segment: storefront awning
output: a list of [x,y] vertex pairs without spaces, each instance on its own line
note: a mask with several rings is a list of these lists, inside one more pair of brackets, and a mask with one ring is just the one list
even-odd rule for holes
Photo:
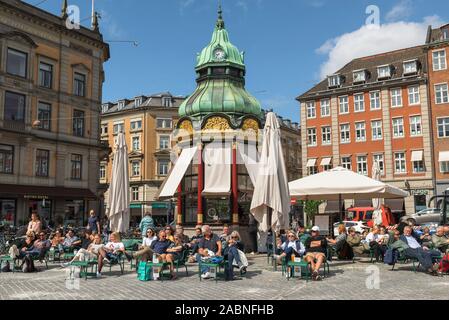
[[444,152],[439,152],[439,162],[445,162],[449,161],[449,151],[442,151]]
[[419,150],[417,151],[412,151],[411,161],[414,162],[424,161],[423,160],[423,150]]
[[229,145],[211,144],[206,147],[203,152],[204,164],[204,178],[205,184],[202,193],[203,196],[226,196],[230,194],[231,190],[231,165],[232,161],[231,152],[231,148]]
[[330,157],[325,157],[327,158],[322,158],[321,163],[320,165],[322,166],[326,166],[330,165],[331,161],[332,158]]
[[308,159],[307,163],[307,167],[315,167],[316,163],[316,160],[318,159]]
[[156,198],[173,197],[185,173],[197,151],[198,146],[187,148],[182,150],[181,154],[170,172],[168,178],[164,182],[161,187],[159,195],[156,196]]
[[50,187],[30,185],[31,186],[24,185],[20,185],[0,184],[0,195],[5,196],[10,196],[14,197],[21,196],[32,199],[32,198],[45,199],[58,198],[71,199],[75,199],[96,200],[97,196],[89,189],[70,188],[58,187]]

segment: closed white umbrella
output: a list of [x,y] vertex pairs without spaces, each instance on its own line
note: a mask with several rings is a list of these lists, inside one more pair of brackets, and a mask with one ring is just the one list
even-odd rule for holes
[[261,231],[267,231],[271,226],[272,230],[288,226],[288,215],[290,211],[290,199],[287,176],[285,166],[281,144],[280,133],[280,127],[276,115],[271,112],[267,114],[263,137],[262,149],[259,162],[259,167],[250,210],[254,217],[260,224]]
[[[379,198],[372,198],[373,206],[375,209],[373,213],[373,219],[375,224],[377,225],[382,224],[382,211],[380,210],[381,204],[381,199]],[[372,168],[372,179],[379,181],[380,181],[380,178],[381,174],[379,165],[378,161],[375,161]]]
[[124,134],[120,132],[117,137],[117,141],[114,154],[111,181],[109,191],[109,208],[108,217],[110,221],[110,227],[112,232],[125,232],[129,229],[130,213],[129,175],[128,152]]

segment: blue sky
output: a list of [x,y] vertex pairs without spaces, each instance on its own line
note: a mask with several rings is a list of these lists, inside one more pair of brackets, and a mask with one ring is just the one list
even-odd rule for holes
[[[264,108],[273,108],[278,114],[299,122],[299,107],[294,98],[309,89],[323,77],[358,56],[368,55],[423,43],[426,26],[430,23],[435,26],[449,22],[449,1],[444,0],[223,0],[224,19],[232,42],[241,50],[246,52],[245,56],[247,69],[247,88],[262,104]],[[196,88],[194,69],[197,53],[209,42],[217,16],[217,0],[95,0],[96,9],[102,16],[100,27],[106,41],[136,40],[140,44],[136,47],[129,43],[110,42],[111,58],[105,65],[106,78],[103,97],[104,102],[117,100],[121,98],[154,93],[168,90],[176,95],[189,95]],[[380,10],[380,27],[372,28],[364,26],[368,16],[365,12],[368,5],[376,5]],[[81,18],[90,17],[91,0],[69,0],[69,4],[78,5],[81,10]],[[60,14],[62,0],[47,0],[38,6],[55,14]],[[35,5],[43,0],[26,0]],[[89,24],[88,18],[83,24]]]

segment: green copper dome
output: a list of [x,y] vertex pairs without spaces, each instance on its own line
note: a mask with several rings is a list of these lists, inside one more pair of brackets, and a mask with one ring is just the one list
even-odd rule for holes
[[179,109],[179,113],[180,117],[188,117],[192,120],[198,120],[201,122],[206,117],[216,113],[226,114],[237,122],[244,117],[251,115],[257,118],[262,118],[261,106],[257,99],[245,90],[245,67],[243,55],[235,46],[230,43],[228,34],[225,28],[220,7],[219,15],[211,41],[208,46],[204,48],[198,56],[196,69],[198,86],[193,94],[183,102]]

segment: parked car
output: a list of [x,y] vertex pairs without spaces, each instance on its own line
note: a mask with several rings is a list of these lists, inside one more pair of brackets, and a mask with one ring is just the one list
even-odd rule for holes
[[439,224],[441,221],[441,210],[436,208],[427,208],[416,213],[409,215],[404,216],[401,218],[401,222],[404,221],[412,220],[417,225],[434,223],[435,224]]
[[334,223],[334,236],[338,236],[339,234],[338,230],[338,226],[343,223],[344,223],[347,231],[350,227],[351,227],[355,228],[356,232],[363,233],[363,232],[365,229],[369,229],[369,227],[364,224],[363,221],[342,221],[344,222],[339,223],[341,222]]

